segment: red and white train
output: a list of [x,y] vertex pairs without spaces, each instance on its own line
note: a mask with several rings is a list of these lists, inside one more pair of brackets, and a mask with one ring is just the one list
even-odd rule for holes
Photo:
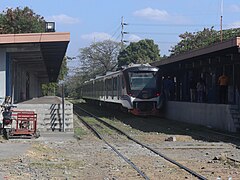
[[98,77],[90,80],[82,84],[81,89],[81,97],[87,101],[92,101],[96,102],[101,105],[111,103],[117,105],[127,110],[133,114],[138,115],[157,115],[162,107],[164,99],[161,90],[161,78],[158,78],[158,68],[146,64],[142,65],[137,64],[131,65],[118,71],[109,73],[103,76]]

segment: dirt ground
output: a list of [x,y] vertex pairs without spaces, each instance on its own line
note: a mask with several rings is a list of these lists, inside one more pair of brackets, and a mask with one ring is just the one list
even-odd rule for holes
[[[1,139],[0,144],[1,153],[0,162],[0,179],[11,179],[16,180],[37,179],[41,180],[48,179],[58,180],[75,179],[82,179],[127,180],[143,179],[140,175],[125,162],[116,155],[105,143],[93,136],[91,132],[82,125],[75,116],[75,135],[71,133],[56,132],[52,133],[42,133],[40,138],[29,140],[10,140],[8,141]],[[120,122],[113,122],[117,125],[127,131],[136,138],[144,142],[160,152],[194,170],[209,179],[216,179],[219,177],[226,180],[231,178],[234,180],[240,179],[240,164],[229,161],[225,156],[238,157],[240,151],[228,143],[218,142],[206,142],[194,139],[190,136],[186,135],[156,132],[145,132]],[[184,171],[160,158],[149,151],[142,148],[139,145],[131,143],[128,139],[115,136],[111,142],[114,144],[115,148],[121,152],[142,170],[151,179],[173,179],[197,179]],[[166,139],[173,136],[176,138],[176,141],[166,141]]]

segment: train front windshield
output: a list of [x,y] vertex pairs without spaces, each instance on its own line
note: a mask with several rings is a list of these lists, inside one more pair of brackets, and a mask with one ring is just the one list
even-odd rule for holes
[[156,93],[156,72],[152,72],[151,71],[147,72],[130,72],[128,73],[129,77],[130,87],[131,95],[135,96],[135,97],[139,96],[143,92],[148,92],[149,95],[152,96]]

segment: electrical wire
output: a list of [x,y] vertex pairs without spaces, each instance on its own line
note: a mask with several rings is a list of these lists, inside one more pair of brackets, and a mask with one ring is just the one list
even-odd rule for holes
[[116,29],[112,36],[111,36],[114,40],[114,36],[115,36],[118,31],[119,33],[119,31],[121,27],[121,25],[119,25]]
[[175,26],[182,27],[180,26],[184,27],[188,26],[189,27],[203,27],[201,26],[207,27],[218,26],[220,25],[212,24],[153,24],[137,23],[128,23],[128,25],[141,26]]
[[128,32],[125,34],[148,34],[161,35],[179,35],[179,33],[171,33],[157,32]]

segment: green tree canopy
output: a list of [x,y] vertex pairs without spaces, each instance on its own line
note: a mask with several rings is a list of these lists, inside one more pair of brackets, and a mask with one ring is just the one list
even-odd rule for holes
[[83,74],[83,72],[79,72],[71,76],[68,76],[66,81],[65,82],[65,95],[71,97],[76,98],[80,98],[80,89],[82,82],[83,84],[85,80],[86,82],[86,75]]
[[[220,31],[218,31],[214,30],[214,27],[210,27],[212,28],[204,28],[203,31],[193,32],[194,33],[186,32],[184,33],[179,35],[179,36],[181,39],[179,43],[173,47],[170,49],[171,55],[175,55],[186,52],[192,50],[205,47],[215,43],[220,42]],[[240,35],[240,28],[235,28],[237,29],[231,29],[223,30],[223,41],[226,40],[230,39],[239,35]]]
[[[37,14],[31,9],[29,7],[25,7],[22,9],[19,7],[15,8],[17,9],[8,8],[0,14],[0,34],[8,34],[29,33],[36,33],[45,32],[45,22],[44,17],[41,16]],[[48,83],[42,85],[42,89],[43,95],[55,95],[57,91],[58,85],[57,83]],[[66,75],[68,70],[67,65],[67,59],[68,58],[64,57],[59,75],[58,80],[63,80]]]
[[144,39],[146,40],[141,40],[137,42],[131,42],[130,45],[121,51],[118,57],[118,67],[120,67],[124,65],[127,65],[131,63],[148,63],[159,60],[160,58],[160,51],[157,44],[154,44],[154,41],[149,39]]
[[80,71],[87,76],[89,77],[87,78],[92,78],[96,76],[97,75],[102,75],[106,73],[108,71],[112,71],[116,68],[117,64],[117,59],[120,49],[121,48],[120,43],[109,40],[106,40],[102,42],[97,42],[92,44],[88,47],[87,47],[80,49],[80,55],[78,56],[80,60],[81,66],[81,67]]
[[[57,92],[61,91],[57,89],[59,89],[59,85],[57,83],[53,82],[50,83],[42,84],[42,91],[43,95],[50,95],[52,96],[58,94],[62,94]],[[64,80],[68,72],[67,61],[67,57],[65,56],[62,62],[61,68],[60,71],[58,78],[58,81],[63,80]]]
[[35,33],[44,32],[45,30],[45,21],[43,17],[33,12],[34,11],[27,7],[25,7],[22,9],[18,7],[16,9],[8,8],[0,14],[0,33],[3,34],[9,34],[28,33]]
[[67,66],[67,57],[65,56],[62,62],[61,68],[60,71],[58,78],[58,80],[64,80],[66,75],[67,75],[69,68]]

